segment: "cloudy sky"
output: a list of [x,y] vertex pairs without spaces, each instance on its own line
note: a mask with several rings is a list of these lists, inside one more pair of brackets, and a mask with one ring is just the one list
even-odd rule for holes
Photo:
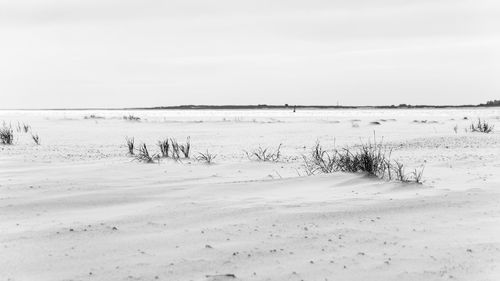
[[0,108],[120,107],[192,104],[323,104],[368,105],[409,103],[414,104],[452,104],[477,103],[500,97],[500,1],[494,0],[211,0],[0,0]]

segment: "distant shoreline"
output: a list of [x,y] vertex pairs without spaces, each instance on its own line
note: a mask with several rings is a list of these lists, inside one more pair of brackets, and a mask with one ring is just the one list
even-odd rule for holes
[[296,110],[305,109],[375,109],[435,109],[458,108],[483,108],[500,107],[500,105],[488,105],[484,104],[476,105],[405,105],[407,104],[397,105],[371,106],[343,106],[321,105],[274,105],[260,104],[258,105],[186,105],[172,106],[150,107],[111,108],[45,108],[35,109],[0,109],[4,111],[9,110],[35,111],[39,110],[56,111],[80,111],[103,110],[245,110],[268,109]]

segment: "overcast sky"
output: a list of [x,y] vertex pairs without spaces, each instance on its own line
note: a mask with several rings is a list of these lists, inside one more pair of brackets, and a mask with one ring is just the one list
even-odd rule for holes
[[214,0],[0,0],[0,108],[122,107],[191,104],[322,104],[369,105],[410,103],[415,104],[474,104],[500,97],[500,0],[490,0]]

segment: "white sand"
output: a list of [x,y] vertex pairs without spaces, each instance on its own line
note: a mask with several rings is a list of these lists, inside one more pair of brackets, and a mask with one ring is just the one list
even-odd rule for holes
[[[18,133],[15,146],[0,146],[0,280],[500,280],[500,109],[464,109],[460,110],[329,111],[291,112],[271,111],[134,112],[143,122],[130,122],[118,119],[125,112],[30,112],[0,111],[0,119],[16,125],[17,121],[29,123],[40,136],[43,145],[35,146],[28,134]],[[334,174],[309,177],[296,175],[302,164],[301,158],[318,139],[326,146],[357,143],[372,136],[373,131],[394,149],[393,156],[413,168],[425,163],[424,185],[391,183],[357,174]],[[183,164],[165,161],[158,165],[133,162],[126,154],[124,136],[131,136],[152,146],[162,137],[191,138],[194,152],[209,150],[218,154],[214,166],[186,160]],[[242,153],[259,145],[274,146],[283,143],[284,160],[279,163],[250,162]],[[489,135],[463,132],[471,120],[463,120],[464,116],[486,118],[496,125],[497,131]],[[83,120],[83,116],[92,114],[106,116],[105,120]],[[457,134],[452,130],[455,125],[460,126]],[[368,124],[381,119],[381,125]],[[429,120],[414,124],[413,120]]]

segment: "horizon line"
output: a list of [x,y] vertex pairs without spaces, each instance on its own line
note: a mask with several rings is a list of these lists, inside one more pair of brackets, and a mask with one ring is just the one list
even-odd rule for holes
[[56,111],[69,110],[67,111],[76,110],[180,110],[196,110],[211,109],[215,110],[234,109],[316,109],[365,109],[369,108],[388,109],[402,109],[425,108],[454,108],[477,107],[498,107],[500,104],[491,104],[447,105],[428,105],[423,104],[413,105],[409,104],[389,105],[299,105],[283,104],[279,105],[273,104],[251,104],[239,105],[235,104],[215,105],[208,105],[204,104],[198,105],[191,104],[187,105],[157,106],[143,107],[98,107],[76,108],[0,108],[3,111],[11,110],[34,111],[39,110]]

